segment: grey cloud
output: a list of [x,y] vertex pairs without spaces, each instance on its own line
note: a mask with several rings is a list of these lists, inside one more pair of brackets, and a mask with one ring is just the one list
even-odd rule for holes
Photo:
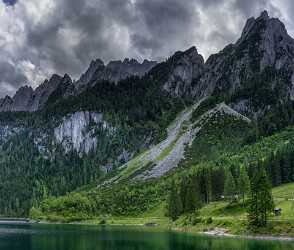
[[13,65],[11,63],[0,61],[0,98],[6,96],[4,95],[9,95],[14,94],[17,88],[18,88],[27,82],[27,80],[26,76]]
[[[22,13],[20,17],[24,23],[26,38],[25,43],[10,54],[12,61],[28,60],[38,68],[46,75],[49,71],[61,74],[68,73],[76,79],[87,67],[90,61],[99,57],[106,61],[128,57],[155,59],[161,59],[171,55],[176,50],[185,49],[195,44],[200,53],[205,53],[206,57],[211,53],[221,49],[228,43],[234,42],[239,36],[247,18],[258,14],[265,8],[269,9],[270,14],[282,16],[281,12],[271,4],[271,0],[237,0],[233,1],[221,0],[90,0],[84,1],[62,0],[52,0],[55,4],[55,8],[44,16],[40,22],[34,23],[35,18]],[[27,80],[23,72],[14,72],[4,67],[0,69],[0,82],[6,82],[15,87],[24,84]],[[232,29],[231,22],[237,22]],[[27,4],[25,0],[21,0],[23,5]],[[0,97],[6,94],[0,92]],[[0,51],[0,56],[5,52]]]
[[138,27],[133,33],[131,37],[132,41],[132,45],[142,53],[146,53],[146,51],[150,51],[150,55],[154,58],[166,56],[173,51],[192,45],[193,41],[193,29],[199,25],[199,18],[197,14],[195,1],[162,0],[138,0],[135,5],[137,12],[138,18],[141,22],[141,27]]
[[15,87],[18,87],[25,83],[26,83],[27,79],[25,75],[20,72],[15,66],[10,63],[6,62],[1,62],[0,60],[0,74],[1,80],[0,82],[3,82],[8,83],[12,81],[13,82]]
[[7,5],[12,5],[16,4],[17,0],[3,0],[3,2]]

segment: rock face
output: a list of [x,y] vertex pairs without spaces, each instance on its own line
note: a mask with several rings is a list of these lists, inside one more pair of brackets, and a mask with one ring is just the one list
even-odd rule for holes
[[25,111],[30,109],[30,107],[33,97],[33,90],[31,87],[25,86],[23,87],[22,87],[18,90],[13,98],[13,102],[11,105],[11,110],[14,111]]
[[116,83],[121,80],[131,76],[137,76],[141,77],[149,71],[153,67],[158,63],[154,61],[143,60],[143,63],[139,63],[136,59],[126,59],[123,61],[112,61],[105,65],[103,61],[99,59],[95,60],[97,61],[92,61],[88,69],[81,77],[76,83],[77,89],[82,89],[86,86],[92,85],[99,81],[105,80]]
[[103,119],[103,115],[98,113],[85,111],[83,112],[77,112],[68,117],[64,118],[63,122],[56,128],[54,130],[54,134],[55,138],[58,143],[62,144],[66,152],[67,152],[73,149],[80,153],[88,153],[92,150],[96,150],[97,140],[95,134],[95,127],[99,126],[106,130],[108,129],[108,125]]
[[8,97],[8,96],[1,100],[0,101],[0,112],[5,111],[27,111],[31,112],[36,111],[44,107],[45,104],[52,93],[59,87],[63,85],[65,86],[72,85],[72,80],[67,74],[63,77],[55,74],[49,80],[45,80],[43,84],[42,84],[34,90],[30,87],[26,86],[20,88],[12,98]]
[[204,69],[204,60],[202,56],[198,53],[196,47],[192,47],[185,51],[178,51],[172,56],[164,62],[158,64],[150,70],[148,74],[152,80],[157,81],[159,85],[164,90],[174,97],[186,99],[193,99],[193,94],[194,84],[198,82],[199,79],[203,73]]
[[13,101],[11,97],[7,96],[5,98],[1,99],[0,100],[0,111],[3,112],[10,111],[11,107],[13,103]]
[[66,74],[62,77],[55,74],[48,80],[46,80],[34,90],[30,87],[26,86],[20,88],[12,98],[8,96],[0,100],[0,112],[13,111],[26,111],[33,112],[42,109],[50,97],[54,92],[56,98],[66,98],[69,96],[77,94],[83,91],[86,87],[95,85],[99,81],[105,80],[116,83],[121,80],[131,76],[137,76],[141,77],[157,64],[157,62],[145,60],[141,63],[140,63],[134,59],[126,59],[123,61],[111,61],[106,66],[102,60],[98,59],[91,62],[90,66],[87,71],[83,74],[77,82],[73,83],[71,78]]
[[24,86],[20,88],[19,88],[16,93],[12,98],[8,96],[0,100],[0,112],[13,111],[30,111],[33,101],[33,96],[34,92],[32,88],[28,86]]
[[36,89],[34,92],[34,96],[33,103],[29,111],[36,111],[44,107],[45,104],[52,93],[59,87],[63,85],[72,84],[72,81],[70,77],[66,74],[63,78],[58,75],[53,75],[48,82],[48,80],[47,80],[42,84],[38,87]]
[[17,127],[9,125],[0,125],[0,147],[1,145],[1,144],[5,143],[10,137],[17,134],[23,130],[23,128],[19,127]]
[[192,47],[186,51],[182,52],[177,52],[173,55],[169,61],[169,69],[168,78],[164,84],[163,88],[168,92],[175,97],[183,97],[190,98],[193,91],[193,82],[197,82],[203,72],[204,68],[204,60],[202,56],[198,53],[196,47]]
[[[54,75],[34,90],[27,86],[20,88],[12,98],[8,96],[0,100],[0,111],[36,111],[42,109],[47,102],[77,94],[83,91],[86,87],[95,85],[99,81],[105,80],[117,83],[118,81],[134,75],[141,77],[145,74],[158,83],[159,88],[163,89],[173,97],[198,101],[211,95],[225,97],[230,97],[230,107],[243,114],[249,112],[252,108],[252,103],[260,99],[263,103],[265,109],[268,105],[268,97],[272,92],[279,98],[278,102],[283,102],[289,100],[294,100],[294,41],[288,34],[283,23],[278,19],[269,17],[266,11],[257,18],[250,18],[247,22],[240,38],[235,44],[230,44],[217,54],[210,56],[205,63],[203,58],[194,46],[184,52],[178,51],[166,61],[158,64],[153,61],[146,60],[141,63],[135,60],[113,61],[106,65],[99,59],[92,61],[87,71],[74,83],[68,75],[60,76]],[[97,125],[106,125],[101,114],[86,111],[75,113],[63,120],[62,124],[54,131],[56,141],[63,144],[67,150],[73,148],[80,152],[88,152],[95,147],[97,141],[93,135],[94,131],[86,128],[93,122]],[[261,110],[255,110],[254,114],[262,114]],[[258,91],[259,96],[255,96]]]
[[[199,99],[209,95],[218,95],[222,94],[229,95],[235,95],[243,90],[250,90],[257,81],[268,85],[263,87],[273,90],[278,87],[280,92],[281,99],[291,95],[293,97],[294,47],[294,40],[288,34],[283,23],[278,19],[269,17],[266,11],[257,18],[250,18],[247,22],[240,38],[235,44],[231,44],[224,48],[220,53],[210,56],[206,63],[204,72],[200,80],[196,85],[193,91],[196,99]],[[271,73],[274,77],[270,78]],[[281,82],[281,86],[277,85]],[[240,100],[242,101],[244,105],[244,100]]]

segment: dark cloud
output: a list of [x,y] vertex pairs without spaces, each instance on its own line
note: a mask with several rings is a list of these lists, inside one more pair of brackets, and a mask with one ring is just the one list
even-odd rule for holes
[[196,11],[196,6],[195,1],[162,0],[138,0],[135,5],[135,7],[141,26],[136,28],[135,32],[132,32],[131,39],[132,44],[135,49],[144,54],[150,53],[153,58],[166,56],[176,50],[186,48],[193,43],[193,28],[199,26],[200,21]]
[[11,6],[15,4],[16,4],[17,0],[3,0],[3,3],[7,5],[11,5]]
[[0,84],[0,94],[2,93],[1,97],[8,95],[14,94],[15,91],[27,81],[27,79],[23,72],[13,65],[9,63],[0,61],[0,75],[1,79]]
[[15,85],[15,87],[19,87],[19,86],[27,81],[26,77],[13,65],[9,63],[5,62],[0,62],[0,71],[1,81],[8,83],[12,81]]
[[[265,8],[269,10],[270,14],[283,18],[282,12],[271,3],[279,0],[235,0],[231,1],[223,0],[90,0],[84,1],[62,0],[42,0],[18,1],[17,5],[15,0],[1,0],[8,4],[15,4],[13,8],[8,8],[4,12],[0,12],[0,22],[4,23],[0,28],[0,58],[4,58],[14,63],[10,65],[22,65],[13,71],[6,66],[0,69],[0,82],[16,87],[23,84],[29,80],[35,86],[37,81],[54,72],[61,74],[68,73],[76,79],[87,67],[90,61],[95,58],[101,58],[106,61],[128,57],[155,59],[163,59],[179,49],[183,50],[193,45],[197,46],[200,53],[203,53],[205,57],[223,48],[228,43],[234,42],[239,36],[247,18],[258,15]],[[284,0],[292,4],[292,11],[294,8],[293,0]],[[2,92],[0,97],[7,93]]]

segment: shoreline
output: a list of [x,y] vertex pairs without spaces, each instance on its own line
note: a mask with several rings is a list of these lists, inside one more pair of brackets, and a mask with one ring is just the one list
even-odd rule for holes
[[241,235],[235,234],[230,234],[228,229],[222,228],[214,228],[213,230],[205,231],[196,231],[191,227],[189,228],[181,227],[163,226],[159,224],[155,226],[149,226],[145,224],[141,223],[134,224],[122,223],[114,223],[102,224],[84,221],[80,222],[72,222],[68,223],[64,222],[37,221],[36,221],[31,220],[28,224],[32,224],[55,225],[53,224],[60,225],[71,225],[94,226],[105,226],[112,227],[110,226],[131,227],[137,227],[149,229],[168,230],[181,233],[186,233],[193,234],[201,236],[225,238],[235,238],[252,240],[271,241],[294,241],[294,236],[288,236],[282,235],[284,236],[272,235],[255,235],[245,234]]
[[215,231],[217,230],[212,230],[204,232],[198,231],[193,231],[193,229],[188,229],[187,231],[187,228],[178,227],[176,228],[171,228],[172,231],[195,234],[209,237],[226,238],[246,239],[251,240],[273,241],[294,241],[294,237],[288,236],[267,235],[252,235],[248,234],[248,235],[245,234],[241,235],[226,233],[227,232],[221,233]]
[[252,240],[256,240],[275,241],[294,241],[294,237],[281,236],[277,236],[271,235],[273,236],[267,235],[236,235],[227,233],[223,234],[215,234],[208,232],[198,232],[198,234],[200,234],[208,236],[219,237],[234,238],[247,239]]

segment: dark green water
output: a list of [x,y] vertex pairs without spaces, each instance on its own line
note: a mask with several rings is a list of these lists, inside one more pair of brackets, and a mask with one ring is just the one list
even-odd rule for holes
[[270,241],[242,240],[238,239],[218,238],[205,237],[182,233],[152,231],[147,229],[132,227],[101,227],[89,226],[67,225],[0,225],[0,249],[11,250],[197,250],[276,250],[289,250],[294,249],[294,242]]

